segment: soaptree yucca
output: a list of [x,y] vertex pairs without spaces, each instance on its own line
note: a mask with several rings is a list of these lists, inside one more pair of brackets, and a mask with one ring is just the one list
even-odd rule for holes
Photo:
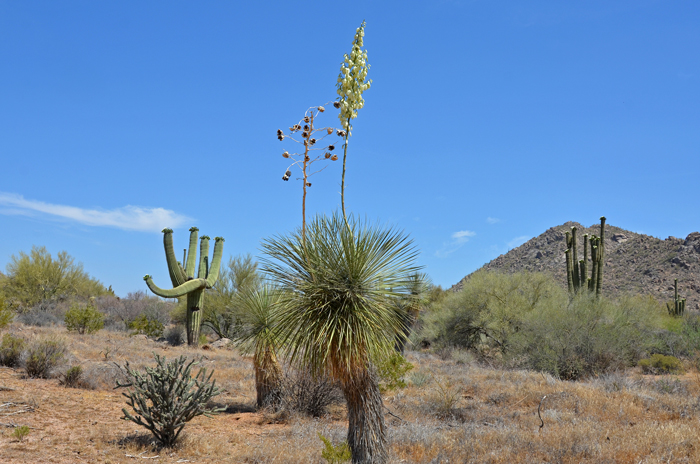
[[317,375],[326,374],[339,383],[347,400],[349,422],[348,439],[354,463],[383,463],[387,460],[386,437],[382,411],[382,401],[372,363],[392,353],[396,335],[402,331],[403,321],[401,313],[396,310],[396,300],[407,295],[412,275],[416,272],[415,259],[418,253],[405,233],[389,228],[383,228],[349,217],[347,222],[340,213],[331,217],[318,216],[307,225],[304,240],[302,230],[263,241],[263,268],[283,291],[275,318],[283,348],[291,361],[309,368]]
[[276,333],[273,329],[272,311],[280,300],[280,292],[269,286],[263,286],[258,289],[248,289],[239,293],[236,299],[238,310],[238,316],[242,326],[240,340],[244,353],[252,353],[254,365],[258,407],[267,406],[278,392],[281,378],[281,371],[277,357],[278,338]]

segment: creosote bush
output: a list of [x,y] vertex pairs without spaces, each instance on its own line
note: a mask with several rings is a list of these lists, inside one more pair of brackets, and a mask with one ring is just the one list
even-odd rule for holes
[[638,364],[642,369],[643,373],[648,374],[684,373],[684,371],[680,360],[673,356],[668,356],[657,353],[648,358],[639,360]]
[[124,387],[129,388],[128,392],[122,394],[128,399],[127,404],[134,410],[135,416],[128,412],[126,408],[122,409],[124,420],[129,420],[148,429],[164,447],[173,447],[186,423],[195,417],[202,415],[209,416],[222,410],[219,409],[208,409],[206,405],[209,399],[221,393],[211,378],[213,371],[207,375],[205,368],[200,368],[196,375],[191,376],[192,367],[196,364],[194,360],[188,361],[184,355],[168,363],[166,358],[155,355],[156,367],[146,369],[145,373],[132,369],[127,361],[122,371],[129,380],[125,383],[117,382],[117,388]]
[[137,317],[129,324],[129,328],[133,331],[131,335],[142,334],[150,338],[157,338],[162,336],[164,331],[164,324],[155,318],[150,317],[146,314],[142,314]]
[[74,304],[68,312],[66,312],[64,320],[65,325],[68,331],[75,331],[81,334],[90,334],[101,330],[104,326],[104,315],[91,304],[84,305]]
[[413,370],[413,365],[409,362],[398,352],[394,352],[389,356],[376,363],[377,373],[380,380],[379,388],[382,393],[398,389],[405,388],[407,385],[404,378],[409,371]]
[[27,352],[27,357],[25,363],[25,369],[28,377],[33,378],[50,378],[52,372],[64,359],[66,351],[66,346],[63,340],[56,338],[50,338],[39,340],[31,344]]
[[83,380],[83,369],[81,365],[77,365],[69,368],[59,381],[59,384],[68,388],[82,388],[87,387],[87,383]]
[[345,441],[336,446],[326,437],[319,433],[319,439],[324,443],[324,449],[322,452],[322,456],[328,464],[340,464],[351,460],[351,452],[347,441]]
[[10,367],[15,367],[19,366],[22,354],[26,345],[26,343],[24,339],[8,333],[4,335],[0,344],[0,365]]

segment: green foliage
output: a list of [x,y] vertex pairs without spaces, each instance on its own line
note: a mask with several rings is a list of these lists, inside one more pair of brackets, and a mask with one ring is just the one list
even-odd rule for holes
[[64,359],[66,352],[66,346],[63,340],[55,338],[49,338],[34,342],[29,348],[25,365],[26,374],[31,378],[50,378],[52,370],[58,366]]
[[337,214],[332,217],[318,216],[307,227],[305,241],[300,229],[288,236],[265,240],[262,245],[265,254],[264,269],[280,287],[282,294],[275,317],[283,338],[282,343],[288,350],[292,360],[312,368],[314,372],[329,371],[348,380],[357,368],[372,359],[379,359],[390,354],[394,346],[394,337],[402,328],[402,319],[395,309],[395,299],[405,296],[416,268],[414,262],[417,253],[406,236],[394,230],[371,227],[359,221],[351,221],[349,226]]
[[21,425],[23,426],[18,426],[14,428],[12,435],[15,438],[19,441],[22,442],[30,432],[30,428],[25,425]]
[[331,441],[319,433],[318,435],[320,439],[324,444],[324,449],[322,452],[322,457],[330,464],[340,464],[351,460],[351,452],[347,441],[345,441],[336,446],[333,445]]
[[90,334],[101,330],[104,326],[104,315],[94,307],[92,303],[86,305],[78,304],[72,305],[70,310],[65,313],[64,322],[68,331],[76,331],[80,334]]
[[211,398],[221,393],[211,379],[213,371],[207,376],[205,368],[200,368],[196,375],[190,376],[195,360],[188,361],[184,356],[167,363],[166,358],[155,355],[156,367],[146,369],[145,373],[132,369],[127,361],[122,371],[129,380],[124,384],[117,382],[117,387],[129,387],[128,393],[122,393],[128,399],[127,403],[136,414],[131,414],[123,407],[123,420],[129,420],[148,429],[163,446],[173,447],[186,423],[195,417],[202,415],[209,416],[220,411],[220,409],[209,409],[205,406]]
[[257,269],[257,264],[250,254],[231,257],[226,267],[221,268],[219,278],[212,288],[204,294],[203,325],[208,327],[220,338],[227,338],[234,339],[239,335],[241,328],[239,303],[237,296],[243,292],[259,289],[262,284],[262,277]]
[[132,335],[143,334],[151,338],[157,338],[162,336],[164,331],[164,327],[163,323],[156,319],[150,317],[146,314],[143,313],[137,317],[129,324],[129,328],[133,331]]
[[10,334],[5,334],[0,345],[0,365],[10,367],[15,367],[19,366],[22,353],[23,353],[26,343],[24,339]]
[[514,363],[530,368],[548,372],[563,379],[572,380],[634,365],[643,354],[654,347],[654,334],[660,328],[662,312],[658,302],[652,298],[640,297],[628,297],[615,301],[597,296],[587,291],[576,296],[569,304],[561,305],[550,302],[524,319],[521,328],[514,338],[510,357]]
[[376,364],[376,366],[380,380],[380,391],[385,392],[407,387],[404,378],[408,372],[412,370],[414,366],[403,357],[400,353],[394,352],[391,356],[384,358]]
[[5,302],[5,300],[0,294],[0,329],[4,328],[11,323],[14,318],[15,313],[11,309]]
[[34,246],[29,254],[20,251],[19,256],[12,256],[7,266],[7,275],[3,282],[3,292],[7,301],[13,309],[23,312],[35,306],[65,300],[75,296],[85,299],[92,296],[106,295],[110,292],[98,281],[90,277],[83,269],[82,264],[76,264],[73,259],[64,251],[59,252],[55,260],[45,248]]
[[440,297],[423,316],[423,327],[421,335],[439,346],[454,346],[488,352],[494,347],[504,353],[509,349],[511,336],[519,331],[528,314],[539,311],[544,305],[553,305],[566,306],[568,299],[566,293],[557,284],[552,277],[539,273],[522,272],[513,274],[480,271],[471,275],[461,291]]
[[63,376],[63,378],[58,382],[62,385],[69,388],[78,388],[82,387],[85,383],[83,379],[83,368],[79,365],[75,365],[77,366],[70,367]]
[[639,360],[638,364],[642,369],[643,373],[648,374],[664,374],[668,373],[677,374],[682,374],[684,371],[680,360],[673,356],[668,356],[657,353],[648,358]]

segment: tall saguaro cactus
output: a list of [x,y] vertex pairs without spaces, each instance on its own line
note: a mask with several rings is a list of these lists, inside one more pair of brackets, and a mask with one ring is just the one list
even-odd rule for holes
[[179,298],[187,295],[187,312],[186,323],[188,346],[198,346],[199,339],[204,290],[213,286],[218,278],[223,249],[224,238],[216,236],[212,261],[210,266],[208,258],[210,237],[203,235],[200,242],[200,256],[196,279],[195,276],[196,248],[199,230],[193,226],[190,231],[189,251],[185,250],[183,258],[184,266],[177,261],[173,246],[172,229],[163,229],[166,259],[173,287],[172,289],[162,289],[155,285],[150,275],[146,275],[144,279],[152,293],[164,298]]
[[[577,248],[576,227],[572,227],[571,232],[566,232],[566,242],[567,248],[565,252],[566,258],[567,280],[568,288],[571,293],[577,293],[580,289],[585,288],[599,296],[601,294],[604,262],[604,251],[605,217],[601,217],[601,226],[600,237],[594,235],[588,236],[588,234],[583,234],[583,260],[577,261]],[[591,268],[591,278],[588,277],[588,266],[589,248],[590,246]]]
[[667,308],[670,315],[675,316],[683,316],[685,309],[686,298],[681,299],[678,295],[678,279],[674,279],[674,301],[672,307],[671,302],[667,303]]

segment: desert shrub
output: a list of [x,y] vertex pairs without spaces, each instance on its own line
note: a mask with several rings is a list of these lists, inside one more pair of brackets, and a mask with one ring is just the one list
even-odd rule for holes
[[30,432],[30,428],[25,425],[21,425],[23,426],[18,426],[14,428],[12,435],[15,438],[20,442],[24,442],[23,441]]
[[15,313],[10,308],[5,302],[4,298],[0,297],[0,329],[4,328],[11,323],[14,318]]
[[64,319],[65,325],[68,331],[75,331],[81,334],[90,334],[101,330],[104,326],[104,315],[91,304],[84,305],[78,304],[74,304],[69,311],[66,312]]
[[69,388],[84,388],[86,385],[83,378],[83,369],[80,365],[76,365],[69,368],[59,381],[59,384]]
[[10,334],[5,334],[0,345],[0,365],[11,367],[15,367],[19,366],[26,343],[24,339]]
[[406,383],[404,379],[407,373],[413,369],[413,365],[409,362],[398,352],[394,352],[392,355],[379,361],[376,366],[378,375],[380,380],[380,391],[385,392],[406,387]]
[[461,398],[461,390],[458,385],[453,384],[449,378],[440,377],[433,375],[432,377],[433,381],[431,390],[428,396],[428,400],[427,404],[429,412],[441,419],[447,419],[453,417],[457,406]]
[[513,338],[510,354],[513,363],[526,367],[547,372],[566,380],[574,380],[588,376],[630,367],[656,344],[653,334],[660,326],[660,308],[655,302],[647,298],[623,298],[617,301],[597,297],[584,292],[565,305],[550,304],[530,313],[522,322],[520,330]]
[[488,352],[494,347],[503,352],[508,351],[511,336],[520,330],[523,319],[529,314],[537,311],[544,306],[554,304],[565,305],[567,300],[566,292],[558,286],[551,276],[545,274],[524,272],[513,274],[480,271],[472,274],[462,290],[442,298],[426,312],[422,318],[422,337],[438,347],[457,347]]
[[58,325],[63,321],[60,318],[52,312],[38,308],[34,308],[19,314],[18,321],[26,325],[38,327],[48,327]]
[[164,332],[164,336],[166,340],[170,345],[175,346],[180,346],[186,342],[186,336],[183,327],[179,325],[175,325],[170,327]]
[[351,451],[347,442],[345,441],[336,446],[328,439],[319,433],[318,436],[324,445],[324,449],[322,452],[322,456],[328,464],[340,464],[351,460]]
[[63,361],[66,352],[66,348],[65,344],[62,340],[54,338],[50,338],[33,342],[27,350],[27,357],[25,363],[25,368],[27,375],[31,378],[50,378],[51,372]]
[[271,406],[277,407],[286,411],[312,417],[320,417],[324,415],[330,405],[340,402],[343,398],[342,393],[337,385],[329,377],[320,375],[314,377],[309,370],[300,370],[288,369],[281,380],[279,386],[279,391],[270,395]]
[[186,357],[182,356],[168,363],[166,358],[155,355],[156,367],[146,368],[145,373],[132,369],[127,361],[122,370],[128,380],[124,382],[117,382],[117,387],[126,387],[130,389],[123,395],[128,399],[127,403],[134,411],[135,415],[130,414],[125,408],[121,409],[124,415],[122,419],[129,420],[148,429],[163,446],[170,447],[174,445],[187,422],[200,415],[210,415],[220,411],[219,409],[210,409],[205,406],[212,397],[221,394],[212,378],[213,371],[207,376],[205,368],[200,368],[196,375],[191,376],[191,371],[195,363],[194,359],[188,362]]
[[639,360],[638,364],[642,369],[645,374],[655,374],[678,373],[683,373],[683,368],[681,362],[678,358],[657,353],[648,358]]
[[149,317],[148,315],[144,313],[135,318],[129,325],[130,329],[133,330],[132,335],[139,334],[143,334],[151,338],[157,338],[163,335],[164,325],[158,319]]

